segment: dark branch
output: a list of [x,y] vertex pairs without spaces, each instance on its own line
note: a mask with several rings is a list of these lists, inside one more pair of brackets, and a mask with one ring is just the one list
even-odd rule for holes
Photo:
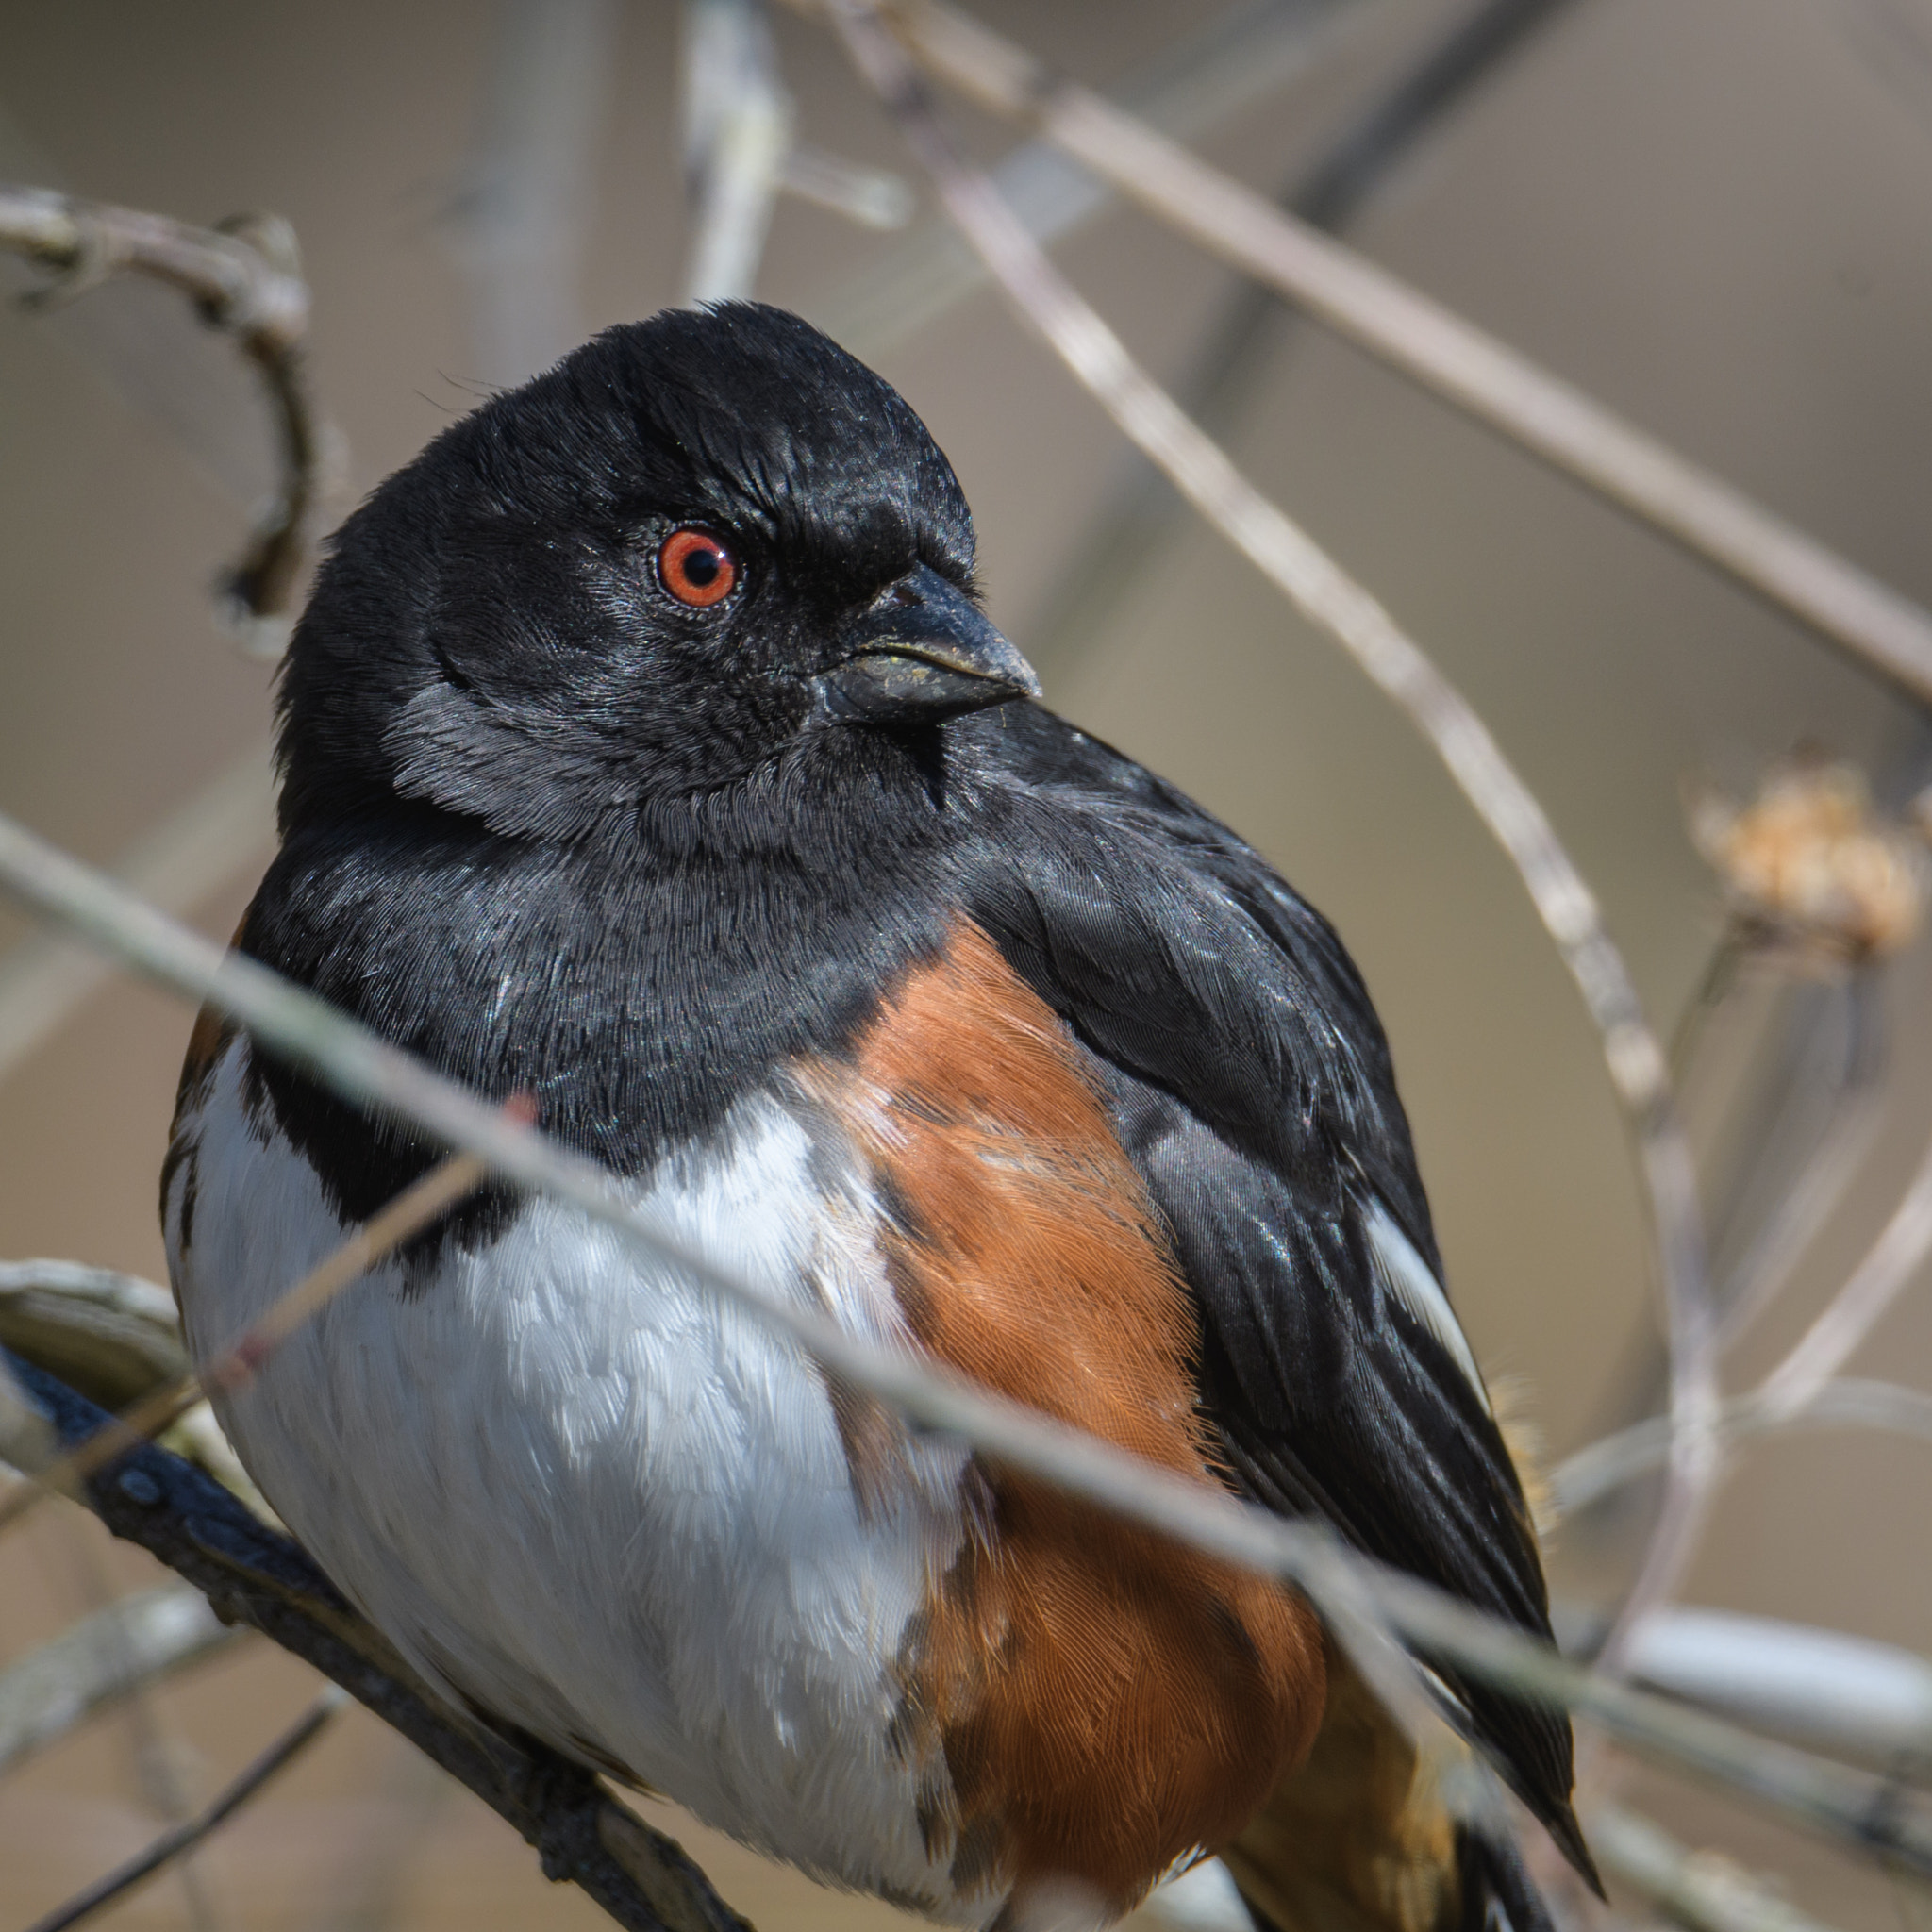
[[159,1836],[141,1852],[35,1923],[28,1932],[68,1932],[153,1877],[205,1840],[312,1742],[341,1707],[341,1692],[332,1688],[240,1774],[202,1812]]
[[[608,1794],[593,1776],[531,1739],[460,1719],[424,1687],[380,1634],[352,1608],[296,1543],[264,1526],[214,1480],[180,1458],[149,1444],[115,1460],[90,1479],[87,1498],[112,1533],[141,1545],[204,1591],[223,1621],[250,1624],[337,1683],[491,1806],[538,1850],[546,1876],[577,1884],[630,1932],[750,1932],[675,1842],[649,1828]],[[111,1418],[56,1378],[18,1357],[5,1358],[66,1449],[89,1438]]]

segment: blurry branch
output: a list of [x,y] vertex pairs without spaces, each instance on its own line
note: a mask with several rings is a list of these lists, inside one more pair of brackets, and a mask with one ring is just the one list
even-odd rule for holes
[[[722,1267],[628,1199],[609,1174],[391,1047],[351,1019],[245,958],[226,954],[0,817],[0,881],[11,895],[67,924],[192,1001],[206,1001],[247,1029],[257,1041],[362,1111],[391,1114],[437,1141],[475,1152],[500,1180],[565,1201],[794,1341],[840,1376],[929,1427],[966,1440],[990,1457],[1205,1553],[1298,1586],[1347,1643],[1361,1603],[1414,1650],[1539,1703],[1571,1707],[1634,1749],[1680,1767],[1877,1859],[1932,1877],[1932,1821],[1894,1802],[1890,1787],[1601,1677],[1563,1659],[1552,1648],[1425,1584],[1346,1551],[1321,1525],[1289,1520],[1143,1463],[1113,1447],[915,1359],[847,1334],[818,1310],[783,1301]],[[206,1543],[208,1514],[284,1565],[296,1556],[208,1479],[146,1447],[91,1487],[94,1504],[115,1530],[143,1542],[225,1607],[235,1579]],[[42,1372],[25,1366],[21,1375],[75,1446],[110,1422]],[[515,1822],[527,1821],[500,1785],[452,1759],[452,1736],[437,1729],[418,1741]],[[307,1657],[314,1633],[284,1628],[257,1597],[248,1619]],[[389,1716],[345,1659],[337,1680]],[[172,1515],[155,1513],[182,1482],[191,1488]],[[411,1716],[390,1717],[412,1737]]]
[[334,1686],[325,1690],[306,1713],[227,1786],[201,1813],[164,1833],[145,1849],[63,1905],[34,1922],[28,1932],[68,1932],[132,1891],[201,1843],[309,1745],[347,1700]]
[[[113,873],[139,895],[175,913],[187,912],[224,887],[251,860],[265,852],[273,839],[274,812],[270,747],[265,743],[251,748],[125,850],[114,862]],[[113,962],[53,935],[33,935],[0,958],[0,1081],[114,974]]]
[[1790,1903],[1767,1882],[1719,1853],[1693,1851],[1678,1842],[1655,1823],[1616,1804],[1598,1804],[1587,1811],[1588,1835],[1607,1875],[1642,1896],[1674,1923],[1695,1932],[1830,1932],[1830,1928]]
[[[891,23],[918,61],[988,111],[1031,123],[1058,147],[1163,221],[1286,296],[1355,343],[1679,542],[1835,642],[1924,707],[1932,706],[1932,614],[1363,257],[1321,234],[1091,91],[1056,77],[1024,51],[938,0],[894,0]],[[788,0],[802,10],[823,14],[821,0]]]
[[617,11],[612,0],[496,0],[491,45],[473,144],[444,222],[449,245],[468,283],[471,342],[482,381],[493,385],[522,382],[574,347],[581,336],[581,281],[592,190],[592,161],[608,92]]
[[[682,1851],[606,1795],[592,1775],[526,1738],[500,1733],[457,1712],[419,1681],[380,1635],[348,1606],[298,1545],[265,1526],[208,1477],[158,1447],[142,1444],[89,1483],[89,1501],[111,1531],[144,1547],[204,1592],[220,1619],[255,1627],[339,1684],[497,1811],[541,1855],[546,1876],[575,1881],[630,1932],[745,1932],[744,1924],[721,1902]],[[111,1422],[106,1414],[31,1364],[18,1364],[18,1377],[67,1449],[95,1437]]]
[[[1721,1451],[1753,1439],[1809,1427],[1877,1430],[1932,1441],[1932,1393],[1894,1384],[1846,1378],[1823,1382],[1796,1405],[1769,1403],[1762,1390],[1725,1401],[1717,1413],[1715,1434]],[[1652,1417],[1592,1442],[1569,1457],[1550,1476],[1551,1505],[1558,1520],[1573,1516],[1630,1482],[1659,1468],[1668,1458],[1671,1429],[1668,1417]]]
[[[116,1412],[184,1383],[190,1369],[171,1293],[141,1278],[66,1260],[39,1259],[0,1264],[0,1344],[66,1381],[92,1401]],[[170,1402],[165,1432],[170,1445],[207,1471],[265,1520],[275,1520],[204,1402],[181,1408]]]
[[778,177],[778,188],[797,198],[837,213],[861,226],[889,231],[905,226],[916,210],[916,197],[905,178],[889,171],[868,167],[804,142],[793,142],[783,159]]
[[[1737,924],[1732,950],[1747,946],[1787,958],[1800,974],[1865,974],[1873,962],[1899,953],[1923,928],[1932,874],[1920,832],[1878,816],[1862,773],[1853,766],[1798,758],[1776,766],[1747,805],[1707,796],[1692,808],[1693,838],[1721,878]],[[1784,1361],[1765,1380],[1755,1398],[1771,1419],[1798,1413],[1840,1369],[1917,1274],[1932,1249],[1932,1144],[1928,1144],[1918,1170],[1892,1215],[1862,1260]],[[1827,1210],[1857,1154],[1857,1138],[1845,1132],[1835,1145],[1831,1129],[1857,1124],[1859,1090],[1873,1088],[1875,1025],[1869,986],[1861,979],[1854,988],[1847,1091],[1854,1119],[1846,1124],[1841,1105],[1801,1182],[1786,1198],[1787,1211],[1804,1195],[1807,1221],[1790,1232],[1804,1236]],[[1771,1298],[1780,1263],[1759,1239],[1759,1278],[1742,1282],[1740,1325]],[[1783,1230],[1789,1212],[1774,1210],[1767,1231]]]
[[1932,1660],[1901,1647],[1774,1619],[1709,1609],[1674,1607],[1658,1610],[1646,1623],[1631,1650],[1630,1675],[1644,1686],[1694,1702],[1795,1742],[1922,1779],[1932,1765]]
[[158,215],[98,204],[35,188],[0,185],[0,245],[25,255],[58,277],[29,298],[40,303],[74,298],[118,272],[143,273],[186,292],[203,322],[231,336],[259,376],[276,425],[281,465],[280,493],[243,558],[226,574],[223,588],[257,653],[279,657],[308,558],[313,519],[322,493],[323,442],[302,366],[308,318],[308,291],[300,275],[293,234],[286,223],[271,217],[238,217],[219,231],[195,228]]
[[[1884,1118],[1881,1038],[1874,974],[1861,969],[1848,985],[1851,1038],[1847,1053],[1830,1088],[1827,1108],[1808,1158],[1780,1191],[1740,1260],[1718,1283],[1719,1352],[1728,1351],[1779,1295],[1863,1164]],[[1793,1057],[1810,1044],[1815,1028],[1793,1027],[1785,1043],[1786,1055]]]
[[1470,10],[1458,15],[1419,58],[1405,65],[1392,85],[1376,94],[1341,130],[1286,199],[1290,212],[1312,226],[1330,232],[1340,227],[1424,137],[1575,0],[1481,0]]
[[[1289,212],[1324,232],[1338,233],[1374,192],[1424,140],[1574,0],[1480,0],[1357,111],[1312,162],[1300,165],[1278,199]],[[1043,616],[1029,635],[1029,655],[1037,666],[1057,668],[1087,641],[1106,636],[1116,613],[1131,608],[1138,591],[1159,565],[1161,542],[1186,510],[1158,469],[1131,456],[1126,475],[1114,486],[1086,536],[1048,593]],[[1220,310],[1172,391],[1184,409],[1209,434],[1225,441],[1237,431],[1294,310],[1266,283],[1244,279]]]
[[65,1260],[33,1259],[0,1263],[0,1345],[25,1356],[66,1380],[104,1407],[116,1409],[187,1372],[188,1366],[172,1296],[154,1283],[117,1272]]
[[[151,1391],[91,1440],[32,1472],[36,1480],[0,1500],[0,1530],[17,1521],[42,1494],[73,1492],[78,1483],[128,1449],[153,1438],[195,1407],[208,1391],[232,1393],[248,1384],[279,1343],[324,1307],[361,1278],[369,1269],[474,1191],[484,1177],[483,1162],[460,1152],[444,1159],[396,1196],[272,1304],[220,1357]],[[513,1100],[506,1109],[513,1118],[529,1119],[527,1105]]]
[[115,1601],[14,1661],[0,1673],[0,1774],[9,1771],[36,1752],[62,1739],[95,1715],[232,1645],[244,1632],[221,1624],[199,1591],[184,1584],[161,1586]]
[[[1370,0],[1251,0],[1174,43],[1120,91],[1122,105],[1176,140],[1192,139],[1278,92],[1317,61],[1342,30],[1384,10]],[[923,222],[876,261],[804,305],[807,316],[862,359],[875,360],[988,283],[983,264],[942,216]],[[1032,141],[1007,157],[992,172],[1001,192],[1037,240],[1054,242],[1083,226],[1116,202],[1109,186],[1042,141]]]
[[768,20],[758,0],[684,0],[682,98],[684,167],[692,208],[693,236],[684,300],[690,306],[751,296],[786,156],[792,145],[793,105],[780,79]]
[[[140,1791],[163,1828],[179,1825],[196,1809],[182,1753],[186,1745],[158,1705],[155,1689],[129,1666],[124,1627],[108,1616],[118,1595],[96,1546],[71,1516],[63,1514],[53,1526],[53,1541],[60,1546],[71,1580],[85,1603],[83,1617],[94,1620],[102,1650],[95,1667],[122,1674],[125,1684],[114,1724]],[[190,1932],[222,1932],[223,1919],[205,1874],[191,1856],[178,1861],[176,1872]]]
[[[1694,1541],[1715,1460],[1712,1431],[1719,1398],[1694,1167],[1674,1104],[1665,1059],[1594,900],[1538,803],[1471,708],[1385,609],[1252,484],[1131,358],[1113,331],[1057,271],[985,176],[958,158],[905,52],[872,8],[856,0],[832,0],[832,16],[861,71],[899,119],[951,213],[1018,310],[1183,496],[1315,625],[1338,641],[1422,733],[1517,869],[1540,917],[1583,994],[1634,1140],[1649,1200],[1671,1342],[1672,1457],[1659,1525],[1629,1600],[1633,1618],[1674,1578]],[[1613,1662],[1627,1625],[1620,1624],[1606,1650]]]
[[1862,1342],[1920,1270],[1932,1247],[1932,1145],[1928,1145],[1915,1176],[1888,1224],[1844,1285],[1782,1362],[1764,1382],[1757,1395],[1774,1417],[1802,1411]]
[[[190,1370],[172,1295],[166,1290],[134,1276],[66,1260],[37,1259],[0,1264],[0,1345],[66,1381],[88,1399],[116,1412],[183,1382]],[[171,1422],[156,1434],[208,1473],[265,1521],[276,1521],[203,1401],[177,1414],[170,1402]]]

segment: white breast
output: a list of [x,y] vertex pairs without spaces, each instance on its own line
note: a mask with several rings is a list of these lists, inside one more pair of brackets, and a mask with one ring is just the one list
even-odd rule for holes
[[[339,1584],[425,1674],[564,1748],[615,1759],[713,1824],[831,1880],[919,1900],[961,1924],[984,1923],[998,1900],[958,1901],[918,1829],[918,1800],[944,1768],[906,1763],[892,1739],[897,1659],[909,1620],[961,1542],[958,1448],[908,1441],[906,1481],[860,1508],[824,1384],[809,1362],[757,1322],[574,1211],[535,1200],[480,1254],[447,1244],[432,1278],[408,1283],[392,1261],[325,1309],[276,1354],[221,1417],[260,1488]],[[723,1263],[883,1341],[906,1338],[871,1237],[874,1202],[799,1109],[766,1096],[742,1105],[710,1144],[665,1161],[639,1189],[650,1207]],[[312,1171],[270,1124],[251,1122],[242,1094],[247,1048],[235,1042],[215,1070],[166,1206],[171,1258],[194,1355],[206,1359],[342,1238]],[[179,1241],[185,1191],[192,1188],[192,1241]]]

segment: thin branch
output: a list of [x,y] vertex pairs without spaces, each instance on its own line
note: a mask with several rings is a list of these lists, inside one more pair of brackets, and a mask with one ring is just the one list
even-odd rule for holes
[[[1124,108],[1175,140],[1198,139],[1257,104],[1274,97],[1333,49],[1346,32],[1385,10],[1372,0],[1249,0],[1178,39],[1122,85],[1118,98]],[[876,361],[989,283],[985,267],[942,216],[922,222],[873,262],[829,285],[802,307],[806,316],[861,358]],[[1078,231],[1117,203],[1109,186],[1042,141],[1026,142],[997,164],[994,179],[1038,240],[1051,242]]]
[[162,1834],[142,1852],[61,1906],[36,1921],[28,1932],[67,1932],[142,1885],[203,1841],[261,1790],[280,1772],[301,1754],[318,1736],[347,1701],[343,1692],[331,1685],[298,1721],[237,1776],[201,1813]]
[[1932,1762],[1932,1660],[1900,1646],[1768,1617],[1673,1606],[1648,1619],[1632,1654],[1631,1675],[1646,1687],[1681,1697],[1810,1748],[1856,1757],[1921,1779]]
[[167,282],[189,296],[204,323],[232,337],[261,380],[275,425],[281,471],[280,495],[242,558],[227,574],[223,586],[239,617],[257,633],[253,648],[278,657],[308,554],[312,521],[322,494],[324,445],[304,375],[303,357],[308,321],[308,291],[300,276],[292,232],[275,218],[240,217],[225,230],[203,230],[158,215],[88,201],[32,187],[0,186],[0,245],[21,252],[59,276],[39,299],[69,299],[120,271],[141,273]]
[[108,1407],[117,1408],[186,1372],[188,1365],[172,1297],[156,1284],[110,1270],[51,1258],[0,1263],[0,1344],[36,1361]]
[[[495,1731],[425,1687],[375,1629],[357,1613],[295,1542],[261,1524],[212,1479],[165,1450],[144,1444],[90,1481],[87,1498],[111,1532],[143,1547],[203,1591],[222,1620],[253,1626],[340,1685],[487,1803],[541,1854],[546,1874],[578,1884],[629,1932],[748,1932],[680,1850],[608,1796],[592,1775],[524,1735]],[[111,1418],[31,1364],[16,1364],[19,1379],[67,1448],[96,1436]]]
[[778,176],[778,188],[794,197],[835,213],[858,225],[877,230],[893,230],[907,225],[916,210],[916,198],[908,182],[896,174],[857,163],[809,143],[794,142],[785,156]]
[[231,1646],[244,1632],[221,1624],[199,1591],[184,1584],[170,1584],[114,1601],[9,1664],[0,1674],[0,1775],[63,1738],[98,1714]]
[[[1854,1379],[1835,1379],[1822,1384],[1796,1408],[1769,1405],[1762,1390],[1726,1401],[1719,1410],[1716,1426],[1720,1448],[1804,1428],[1873,1429],[1932,1441],[1932,1393],[1893,1384]],[[1550,1476],[1551,1506],[1558,1521],[1580,1513],[1626,1484],[1663,1466],[1669,1456],[1670,1425],[1668,1417],[1652,1417],[1593,1442],[1571,1455]]]
[[[1354,251],[1284,214],[1267,200],[1090,91],[1058,78],[1026,52],[939,0],[895,0],[892,22],[922,64],[990,112],[1025,122],[1130,199],[1252,276],[1268,282],[1324,325],[1676,541],[1840,646],[1923,707],[1932,704],[1932,613]],[[801,11],[823,13],[822,0],[787,0]]]
[[[185,1376],[189,1366],[173,1297],[167,1291],[135,1276],[65,1260],[39,1259],[0,1264],[0,1345],[48,1370],[106,1408],[120,1410]],[[207,1402],[197,1402],[163,1431],[172,1446],[206,1470],[265,1521],[276,1520],[223,1434]]]
[[[1478,0],[1357,110],[1312,162],[1300,161],[1276,199],[1290,213],[1325,232],[1338,233],[1375,189],[1422,141],[1575,0]],[[1028,630],[1028,654],[1037,667],[1058,669],[1087,641],[1106,636],[1164,560],[1164,543],[1187,510],[1160,472],[1135,454],[1043,601],[1043,613]],[[1218,311],[1172,391],[1182,407],[1209,434],[1225,442],[1250,411],[1256,389],[1291,332],[1284,326],[1297,312],[1268,284],[1244,278]],[[1004,197],[1012,203],[1000,169],[993,173]]]
[[[152,1690],[136,1677],[125,1694],[117,1724],[136,1782],[161,1829],[173,1828],[195,1811],[182,1757],[183,1740]],[[104,1614],[111,1610],[117,1597],[97,1546],[73,1517],[64,1515],[54,1524],[54,1537],[61,1548],[73,1580],[87,1607],[84,1616],[96,1622],[103,1653],[99,1664],[131,1674],[126,1638],[122,1626]],[[223,1919],[205,1874],[192,1855],[181,1859],[175,1869],[191,1932],[222,1932]]]
[[1757,1395],[1774,1414],[1795,1413],[1806,1406],[1859,1346],[1916,1275],[1932,1248],[1932,1143],[1928,1145],[1913,1179],[1887,1224],[1852,1274],[1786,1357],[1762,1384]]
[[[475,1190],[485,1176],[484,1163],[471,1154],[458,1153],[441,1162],[396,1196],[269,1307],[222,1355],[150,1392],[94,1437],[34,1472],[35,1481],[0,1499],[0,1532],[18,1521],[42,1496],[72,1492],[80,1482],[133,1446],[153,1439],[213,1391],[233,1392],[247,1385],[279,1343],[324,1307],[361,1278],[375,1262],[430,1224]],[[528,1104],[514,1099],[506,1110],[516,1118],[528,1119]]]
[[[274,808],[271,746],[258,742],[210,780],[117,857],[112,870],[133,891],[174,913],[187,912],[230,882],[249,861],[265,854],[273,840]],[[0,958],[0,1081],[15,1070],[63,1023],[113,976],[113,962],[53,935],[35,934]]]
[[[1715,1467],[1710,1427],[1718,1407],[1713,1329],[1693,1165],[1671,1093],[1666,1061],[1594,900],[1537,801],[1468,704],[1385,609],[1266,497],[1133,360],[1117,336],[1054,267],[987,179],[958,158],[904,49],[862,0],[832,0],[832,17],[867,78],[885,100],[934,179],[943,203],[1019,312],[1204,518],[1254,563],[1310,622],[1335,639],[1421,731],[1517,869],[1538,913],[1584,996],[1635,1142],[1651,1209],[1671,1344],[1672,1458],[1663,1508],[1628,1605],[1631,1621],[1668,1590],[1689,1557]],[[1605,1649],[1612,1668],[1629,1625],[1623,1622]]]
[[1607,1874],[1643,1896],[1675,1924],[1695,1932],[1831,1932],[1831,1928],[1788,1902],[1772,1885],[1720,1854],[1694,1851],[1683,1845],[1647,1818],[1614,1804],[1598,1804],[1588,1812],[1590,1838]]
[[692,207],[692,241],[685,300],[691,306],[750,296],[791,142],[793,105],[779,76],[769,24],[759,0],[685,0],[683,63],[684,160]]
[[[1893,1806],[1885,1787],[1580,1670],[1534,1639],[1412,1577],[1348,1553],[1319,1524],[1287,1519],[1141,1462],[1123,1451],[936,1369],[847,1334],[817,1310],[779,1300],[714,1261],[626,1198],[614,1177],[429,1070],[254,960],[223,952],[0,816],[0,882],[12,896],[84,934],[159,984],[231,1017],[265,1047],[362,1111],[392,1114],[437,1141],[476,1154],[501,1180],[559,1198],[787,1336],[844,1380],[1008,1466],[1193,1548],[1299,1587],[1324,1615],[1347,1614],[1356,1590],[1368,1593],[1379,1617],[1414,1649],[1532,1701],[1573,1707],[1636,1749],[1691,1771],[1862,1853],[1932,1875],[1932,1823]],[[75,1443],[108,1420],[36,1370],[21,1372]],[[127,1479],[93,1482],[94,1504],[120,1533],[149,1541],[117,1507]],[[150,1448],[133,1452],[138,1495],[161,1493],[155,1473],[175,1461]],[[258,1543],[268,1533],[210,1480],[175,1465],[220,1501],[225,1522],[240,1518]],[[211,1587],[192,1549],[148,1543],[191,1580]]]
[[[1831,1093],[1829,1109],[1809,1157],[1754,1235],[1743,1256],[1719,1285],[1717,1347],[1727,1353],[1781,1294],[1816,1237],[1840,1204],[1852,1179],[1860,1172],[1885,1117],[1883,1033],[1877,978],[1870,969],[1857,969],[1849,986],[1849,1044]],[[1789,1049],[1800,1050],[1808,1043],[1802,1036],[1789,1042]]]

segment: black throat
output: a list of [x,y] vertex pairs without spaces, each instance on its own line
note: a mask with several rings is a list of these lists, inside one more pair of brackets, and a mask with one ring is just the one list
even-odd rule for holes
[[[290,832],[245,920],[241,949],[328,1000],[390,1041],[489,1099],[531,1095],[546,1134],[629,1177],[669,1150],[716,1130],[733,1106],[796,1056],[842,1053],[907,966],[941,949],[958,906],[958,856],[972,841],[977,781],[943,726],[907,734],[831,731],[724,790],[654,801],[567,843],[501,837],[468,820],[402,801]],[[366,1116],[266,1056],[258,1056],[255,1096],[313,1167],[344,1221],[362,1222],[428,1167],[437,1151],[392,1121]],[[508,1198],[480,1196],[433,1238],[486,1239],[502,1224]]]

